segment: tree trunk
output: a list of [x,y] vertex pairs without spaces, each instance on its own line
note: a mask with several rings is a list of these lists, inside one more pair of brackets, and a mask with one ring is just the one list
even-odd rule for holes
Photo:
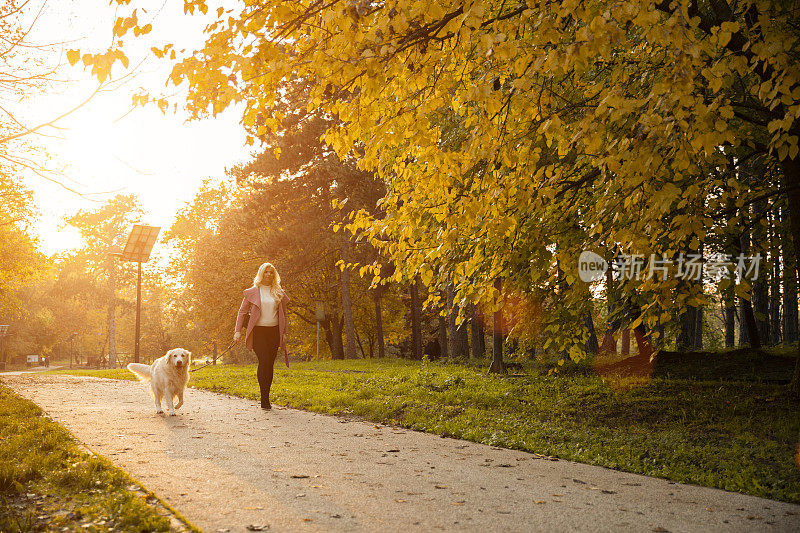
[[723,303],[725,322],[725,344],[726,348],[733,348],[735,345],[735,296],[733,282],[723,291]]
[[470,347],[469,343],[470,339],[470,329],[468,321],[466,319],[457,327],[456,334],[458,340],[456,345],[458,356],[465,359],[470,357]]
[[676,339],[676,351],[690,351],[695,349],[696,342],[698,319],[698,309],[692,306],[688,306],[685,312],[680,314],[679,321],[680,329]]
[[438,314],[438,331],[440,348],[441,350],[440,357],[445,358],[449,358],[448,347],[447,317],[440,311]]
[[412,357],[416,360],[421,360],[423,356],[422,329],[421,316],[421,303],[419,295],[419,287],[420,283],[418,275],[411,286],[411,310],[412,332]]
[[741,304],[742,313],[743,317],[741,331],[741,335],[745,340],[744,342],[749,343],[751,348],[760,349],[762,346],[752,305],[750,301],[742,299]]
[[616,309],[616,293],[615,289],[612,269],[609,267],[606,271],[606,287],[607,309],[608,316],[607,327],[600,349],[600,353],[606,355],[617,355],[616,342],[614,335],[619,326],[619,322],[618,318],[612,318]]
[[[740,343],[744,343],[748,344],[755,349],[760,349],[762,345],[762,339],[759,332],[753,306],[754,294],[756,292],[755,285],[752,280],[748,280],[751,284],[751,291],[750,296],[751,300],[747,300],[740,298],[741,304],[742,327],[740,329]],[[734,239],[734,242],[738,244],[736,251],[736,255],[744,255],[750,252],[751,247],[750,234],[746,231],[740,234],[738,239]]]
[[784,267],[783,278],[784,276],[784,291],[782,296],[783,314],[782,318],[783,338],[783,342],[787,344],[798,342],[798,300],[797,271],[793,265],[790,267]]
[[329,350],[332,359],[335,359],[335,352],[333,342],[333,335],[330,321],[327,316],[325,319],[319,322],[319,324],[323,332],[324,338]]
[[447,347],[446,351],[448,359],[449,358],[457,357],[457,346],[458,340],[456,330],[456,322],[458,310],[454,308],[454,289],[452,280],[448,280],[445,289],[445,308],[447,312]]
[[[795,265],[800,265],[800,156],[793,159],[786,159],[782,161],[784,186],[787,192],[789,211],[789,220],[791,229],[790,233],[794,255],[794,261]],[[800,343],[798,343],[796,363],[790,386],[790,390],[796,394],[800,394]],[[800,134],[796,127],[790,132],[794,135]]]
[[335,314],[330,317],[330,321],[332,337],[331,343],[332,351],[332,359],[344,359],[344,349],[342,337],[342,320]]
[[108,368],[117,368],[117,357],[115,339],[115,321],[116,299],[116,265],[114,259],[110,259],[108,268],[109,276],[109,300],[107,316],[108,340]]
[[378,351],[378,357],[382,359],[385,357],[385,347],[382,318],[382,309],[381,302],[382,298],[380,294],[376,294],[374,299],[376,320],[376,339]]
[[626,356],[626,357],[630,355],[630,330],[627,328],[623,328],[621,336],[621,347],[620,351],[621,355]]
[[356,339],[351,300],[350,289],[350,272],[348,268],[350,243],[346,235],[343,232],[341,244],[341,257],[345,264],[341,272],[340,280],[341,284],[341,297],[346,339],[346,343],[344,353],[344,358],[349,359],[356,358]]
[[738,311],[739,321],[738,323],[739,327],[739,335],[738,346],[750,345],[750,341],[749,330],[747,324],[747,320],[745,316],[746,312],[745,307],[745,301],[743,298],[739,298],[739,307]]
[[[759,340],[763,344],[768,344],[770,339],[769,322],[768,282],[765,278],[769,275],[762,261],[758,277],[751,280],[751,303],[754,311]],[[745,248],[745,253],[752,256],[754,251],[765,249],[767,238],[764,227],[758,220],[765,217],[766,207],[766,200],[760,200],[753,204],[753,222],[752,239]]]
[[696,321],[694,332],[693,345],[693,349],[696,351],[702,351],[703,347],[703,329],[704,309],[702,306],[697,308],[696,317],[695,315]]
[[469,305],[471,345],[471,354],[473,358],[483,359],[485,355],[485,343],[484,332],[478,314],[478,308],[473,304]]
[[644,326],[638,325],[634,330],[634,335],[637,343],[638,357],[649,362],[653,355],[654,350],[650,341],[645,334]]
[[758,336],[762,343],[768,344],[770,339],[769,306],[768,284],[763,278],[764,273],[763,269],[758,279],[752,280],[752,290],[751,294],[752,300],[752,305],[755,316],[756,326],[758,332]]
[[[505,366],[503,362],[503,338],[502,315],[502,306],[493,314],[493,359],[489,369],[489,373],[506,373]],[[502,278],[499,277],[494,280],[494,285],[498,293],[498,298],[502,300]]]
[[459,309],[454,303],[454,287],[451,281],[446,288],[448,313],[448,356],[452,358],[465,358],[469,357],[469,342],[467,324],[465,319],[460,325],[456,325]]
[[772,265],[770,276],[769,291],[770,295],[768,300],[769,314],[769,327],[770,333],[769,344],[774,346],[780,344],[781,340],[781,295],[780,284],[781,280],[779,258],[779,217],[772,213],[769,215],[770,221],[769,229],[770,241],[770,257]]
[[[702,315],[703,313],[702,306],[698,307],[689,305],[687,301],[687,306],[686,311],[679,316],[680,329],[676,341],[676,351],[690,351],[702,349]],[[678,290],[685,290],[687,294],[693,294],[697,291],[702,297],[703,288],[702,272],[699,279],[681,279],[678,283]],[[704,248],[702,244],[696,252],[700,257],[701,263],[704,252]]]
[[783,282],[782,305],[783,311],[782,318],[783,342],[788,344],[798,342],[798,279],[797,264],[792,247],[791,229],[787,220],[786,208],[781,208],[781,220],[779,228],[781,237],[781,253],[783,261],[783,267],[782,274]]

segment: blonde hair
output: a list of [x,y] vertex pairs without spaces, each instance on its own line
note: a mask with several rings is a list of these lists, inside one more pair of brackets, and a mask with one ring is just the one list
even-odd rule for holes
[[276,268],[270,262],[264,262],[259,268],[253,280],[253,287],[259,287],[263,285],[262,280],[267,269],[271,269],[273,276],[272,283],[270,287],[270,291],[273,297],[278,301],[281,297],[283,292],[280,283],[280,276],[278,273]]

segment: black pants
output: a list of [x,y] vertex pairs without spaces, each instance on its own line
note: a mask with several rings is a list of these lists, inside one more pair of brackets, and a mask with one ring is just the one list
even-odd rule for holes
[[260,389],[261,401],[261,405],[264,406],[269,403],[270,390],[273,378],[273,369],[280,342],[279,326],[255,326],[253,332],[253,347],[258,360],[257,377]]

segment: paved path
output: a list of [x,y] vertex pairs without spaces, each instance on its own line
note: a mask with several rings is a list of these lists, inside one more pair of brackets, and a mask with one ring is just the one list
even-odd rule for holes
[[262,412],[256,402],[198,390],[188,389],[184,406],[176,417],[156,416],[146,386],[137,382],[48,375],[0,375],[1,381],[35,402],[95,452],[109,458],[205,531],[246,531],[247,526],[269,526],[272,531],[653,531],[800,531],[800,506],[706,488],[692,486],[524,453],[370,423],[288,409]]

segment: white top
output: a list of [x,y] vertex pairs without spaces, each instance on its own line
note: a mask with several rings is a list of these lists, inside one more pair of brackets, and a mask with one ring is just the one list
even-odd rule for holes
[[256,323],[256,326],[278,326],[278,301],[273,298],[270,288],[265,286],[260,286],[261,315]]

